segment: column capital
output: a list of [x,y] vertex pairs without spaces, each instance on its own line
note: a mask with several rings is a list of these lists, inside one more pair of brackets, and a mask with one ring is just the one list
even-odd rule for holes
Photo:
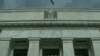
[[38,37],[29,37],[28,40],[31,41],[39,41],[41,39]]
[[70,38],[66,37],[67,38],[62,38],[62,41],[65,42],[72,42],[74,38]]
[[91,38],[93,42],[94,41],[100,41],[100,37],[94,37],[96,38]]
[[10,41],[12,39],[10,38],[0,38],[0,41]]

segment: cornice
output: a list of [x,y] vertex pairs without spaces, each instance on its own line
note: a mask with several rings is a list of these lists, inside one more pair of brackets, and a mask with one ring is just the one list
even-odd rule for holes
[[64,11],[69,12],[73,12],[71,11],[78,12],[100,12],[100,8],[33,8],[29,9],[23,8],[25,9],[0,9],[0,12],[39,12],[51,10],[57,11],[61,12],[60,11],[64,12],[62,11],[66,12]]
[[92,21],[84,20],[32,20],[34,21],[30,20],[32,21],[28,20],[30,21],[1,21],[0,24],[1,29],[3,27],[46,27],[44,26],[51,27],[100,27],[100,20],[90,20]]
[[100,20],[59,20],[55,19],[57,20],[53,19],[55,20],[52,19],[50,20],[14,20],[4,21],[0,21],[0,24],[6,24],[10,23],[8,24],[13,23],[78,23],[76,24],[81,23],[85,24],[86,22],[86,24],[89,23],[100,23]]

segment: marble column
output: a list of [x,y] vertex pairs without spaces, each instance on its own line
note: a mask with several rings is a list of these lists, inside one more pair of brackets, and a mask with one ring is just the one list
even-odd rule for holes
[[93,38],[92,41],[93,45],[94,53],[95,56],[100,56],[100,38]]
[[75,56],[74,53],[73,43],[73,39],[71,38],[62,38],[63,44],[63,56]]
[[8,39],[4,38],[0,38],[0,56],[8,56],[10,54],[8,53],[9,51],[10,46],[9,48],[10,45],[10,39],[6,38]]
[[29,47],[28,52],[28,56],[39,56],[39,42],[40,38],[36,38],[32,37],[34,38],[29,38]]

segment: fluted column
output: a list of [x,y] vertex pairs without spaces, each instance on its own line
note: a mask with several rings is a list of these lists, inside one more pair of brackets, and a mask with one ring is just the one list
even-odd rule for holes
[[73,43],[73,39],[71,38],[62,38],[63,44],[63,56],[74,56],[74,52]]
[[0,56],[8,56],[10,54],[8,53],[9,51],[10,39],[8,38],[0,38]]
[[95,56],[100,56],[100,38],[93,38],[92,41],[93,45],[94,53]]
[[40,38],[36,38],[32,37],[34,38],[29,38],[29,45],[28,56],[39,56],[39,42]]

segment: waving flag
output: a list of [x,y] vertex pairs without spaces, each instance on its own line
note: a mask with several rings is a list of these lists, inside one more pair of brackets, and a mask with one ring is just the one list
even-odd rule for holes
[[54,4],[53,0],[50,0],[53,5],[54,5]]

